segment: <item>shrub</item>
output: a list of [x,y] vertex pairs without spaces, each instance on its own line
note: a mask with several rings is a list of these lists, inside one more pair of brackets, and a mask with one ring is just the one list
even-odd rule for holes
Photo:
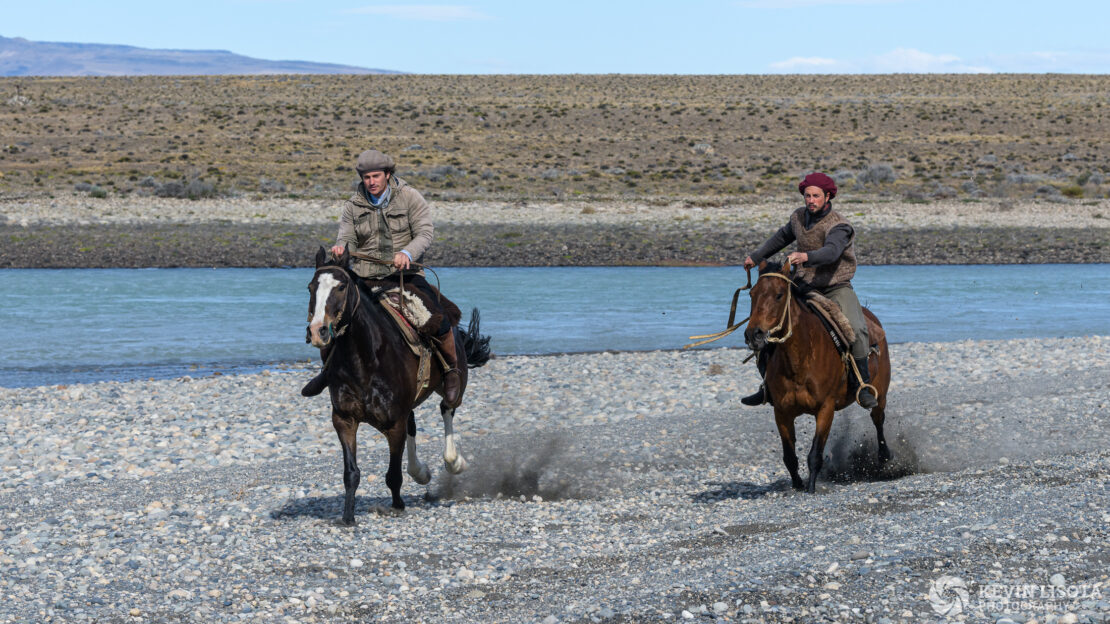
[[214,196],[216,194],[214,185],[199,179],[194,179],[187,184],[184,189],[185,195],[190,199],[196,199]]
[[98,186],[93,186],[89,192],[90,196],[96,198],[105,198],[109,195],[106,190]]
[[863,171],[857,176],[857,181],[862,184],[876,184],[894,182],[896,177],[893,167],[888,164],[873,164]]
[[259,181],[259,191],[265,193],[279,193],[286,192],[286,186],[282,182],[265,178],[261,178]]
[[171,181],[160,185],[155,189],[155,195],[159,197],[167,197],[180,198],[185,196],[185,187],[179,182],[175,181]]
[[1070,185],[1061,189],[1061,193],[1065,196],[1071,198],[1079,198],[1083,197],[1084,193],[1083,188],[1078,185]]

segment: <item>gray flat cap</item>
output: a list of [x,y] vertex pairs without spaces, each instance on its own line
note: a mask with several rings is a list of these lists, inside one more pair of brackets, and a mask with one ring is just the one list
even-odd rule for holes
[[371,171],[384,171],[393,169],[395,165],[392,158],[376,150],[366,150],[359,155],[356,164],[356,170],[360,176]]

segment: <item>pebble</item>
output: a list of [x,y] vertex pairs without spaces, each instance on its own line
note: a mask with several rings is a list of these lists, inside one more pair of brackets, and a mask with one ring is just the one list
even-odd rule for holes
[[[0,390],[0,588],[0,621],[104,621],[126,616],[147,620],[253,621],[559,621],[695,619],[914,621],[936,617],[924,596],[931,581],[950,574],[971,584],[1077,584],[1102,578],[1087,557],[1107,539],[1106,478],[1110,471],[1110,337],[891,345],[896,381],[889,399],[886,433],[896,457],[892,473],[867,477],[875,432],[865,411],[851,407],[836,416],[816,497],[790,490],[770,407],[741,408],[737,399],[754,389],[757,376],[743,349],[502,357],[475,371],[455,424],[469,469],[456,477],[442,469],[442,427],[434,404],[417,408],[417,451],[436,474],[426,488],[405,477],[405,513],[392,514],[383,480],[387,451],[381,435],[366,426],[359,431],[360,484],[354,528],[337,525],[342,499],[341,461],[326,397],[303,399],[297,391],[316,365],[277,366],[266,374]],[[1101,606],[1062,603],[1055,621],[1098,621],[1084,614]],[[803,475],[813,418],[797,419]],[[1068,388],[1067,401],[1045,401],[1045,388]],[[707,374],[712,363],[729,374]]]

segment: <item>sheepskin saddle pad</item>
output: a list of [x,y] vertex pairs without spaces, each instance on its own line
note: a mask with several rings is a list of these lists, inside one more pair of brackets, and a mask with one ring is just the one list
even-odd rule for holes
[[378,300],[381,305],[390,307],[395,312],[399,313],[403,319],[416,333],[425,338],[434,338],[445,316],[450,325],[456,325],[461,318],[461,312],[455,304],[435,290],[444,313],[432,312],[438,308],[433,301],[429,301],[428,295],[420,290],[406,286],[403,291],[394,282],[377,282],[365,279],[371,295]]
[[813,310],[827,321],[826,326],[830,325],[839,335],[845,345],[851,345],[855,339],[855,333],[847,318],[837,304],[816,291],[806,293],[807,301]]

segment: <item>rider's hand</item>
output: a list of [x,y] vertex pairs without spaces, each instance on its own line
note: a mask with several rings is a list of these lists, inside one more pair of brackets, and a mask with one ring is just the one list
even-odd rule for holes
[[409,269],[411,262],[407,255],[403,253],[399,252],[395,254],[393,260],[393,264],[397,269],[402,270]]
[[743,261],[743,265],[744,269],[748,269],[753,268],[755,264],[751,257],[747,256]]
[[805,263],[808,259],[808,254],[804,252],[794,252],[788,255],[788,259],[792,265],[796,266],[800,266]]
[[345,246],[335,245],[330,250],[333,256],[337,258],[342,255],[345,250]]

